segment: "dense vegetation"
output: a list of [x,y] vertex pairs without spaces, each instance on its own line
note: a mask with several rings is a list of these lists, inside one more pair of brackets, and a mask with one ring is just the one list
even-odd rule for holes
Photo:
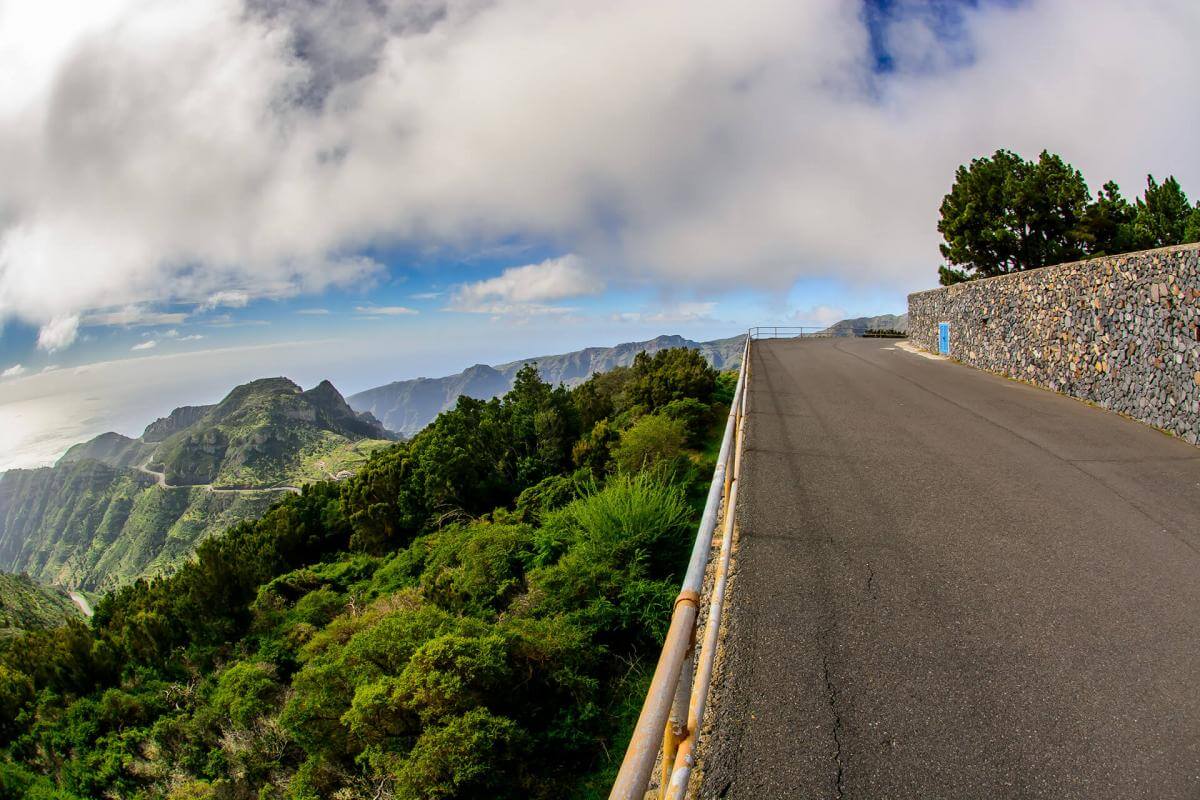
[[643,692],[647,660],[657,651],[689,544],[715,435],[733,385],[692,350],[667,350],[591,379],[572,391],[550,387],[525,367],[507,396],[487,402],[465,397],[410,441],[376,452],[351,481],[316,483],[200,546],[194,559],[172,576],[128,585],[99,602],[92,622],[25,634],[0,651],[0,797],[83,798],[538,798],[588,795],[603,785],[619,754],[617,738]]
[[1106,182],[1094,200],[1080,172],[1057,156],[1044,151],[1033,163],[1010,151],[999,150],[991,157],[978,158],[958,168],[952,188],[943,200],[938,228],[945,239],[940,251],[952,266],[939,267],[940,282],[945,285],[977,277],[986,277],[1092,257],[1200,241],[1200,204],[1191,205],[1184,190],[1173,176],[1160,183],[1148,175],[1144,195],[1130,204],[1113,181]]
[[0,638],[6,638],[25,630],[57,627],[74,618],[81,618],[81,613],[65,592],[38,584],[26,575],[0,574]]

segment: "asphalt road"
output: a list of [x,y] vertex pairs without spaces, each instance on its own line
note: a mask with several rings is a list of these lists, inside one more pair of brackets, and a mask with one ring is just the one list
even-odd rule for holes
[[743,478],[739,503],[740,542],[714,732],[702,749],[703,798],[1200,798],[1200,449],[1103,410],[946,361],[934,361],[897,349],[886,339],[755,342]]
[[155,478],[157,486],[164,489],[183,488],[196,488],[205,490],[211,493],[223,494],[254,493],[276,491],[290,492],[296,494],[301,494],[301,488],[292,486],[283,486],[252,488],[227,488],[215,487],[211,484],[167,484],[164,473],[150,470],[147,463],[136,466],[137,470]]

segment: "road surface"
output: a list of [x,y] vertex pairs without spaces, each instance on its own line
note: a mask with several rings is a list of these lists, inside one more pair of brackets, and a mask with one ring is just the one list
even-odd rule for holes
[[164,489],[181,488],[198,488],[214,493],[246,493],[276,491],[290,492],[296,494],[302,493],[299,487],[287,486],[252,488],[228,488],[216,487],[212,484],[177,484],[173,485],[166,482],[165,473],[150,470],[147,463],[136,466],[137,470],[155,478],[157,486]]
[[1156,798],[1200,798],[1200,450],[1147,427],[1070,399],[948,362],[913,356],[885,340],[756,341],[754,348],[743,483],[739,500],[740,543],[713,734],[702,750],[703,798]]
[[80,610],[86,617],[93,617],[94,611],[89,601],[83,595],[73,591],[67,591],[71,600]]

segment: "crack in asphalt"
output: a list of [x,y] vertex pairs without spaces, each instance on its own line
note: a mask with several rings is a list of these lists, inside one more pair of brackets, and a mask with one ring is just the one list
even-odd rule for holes
[[834,743],[834,759],[836,767],[835,782],[836,797],[842,799],[845,795],[844,781],[845,777],[845,764],[843,758],[841,737],[842,727],[841,715],[838,709],[838,699],[839,693],[834,685],[830,674],[828,656],[823,658],[823,669],[825,686],[828,693],[830,707],[833,714],[833,723],[832,736]]

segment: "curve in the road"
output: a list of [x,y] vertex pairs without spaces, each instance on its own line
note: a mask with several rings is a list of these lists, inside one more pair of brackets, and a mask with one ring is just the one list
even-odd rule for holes
[[292,486],[283,486],[252,488],[242,488],[220,487],[215,486],[211,483],[205,484],[168,484],[165,477],[165,473],[148,469],[149,461],[137,466],[136,469],[155,478],[157,486],[164,489],[172,489],[179,488],[190,489],[194,488],[201,489],[214,493],[252,493],[278,491],[300,494],[302,489]]

